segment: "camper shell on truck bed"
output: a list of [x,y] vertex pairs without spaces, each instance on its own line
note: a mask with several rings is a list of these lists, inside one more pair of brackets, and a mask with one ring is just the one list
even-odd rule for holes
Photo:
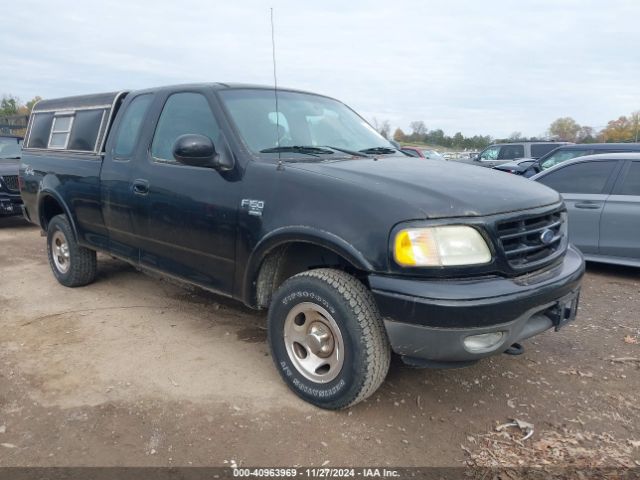
[[98,155],[103,151],[107,133],[117,109],[127,92],[112,92],[108,93],[79,96],[60,99],[42,100],[36,103],[32,111],[25,140],[25,147],[31,150],[57,150],[73,153],[91,154]]
[[25,216],[47,232],[47,251],[53,274],[63,286],[78,287],[94,281],[97,250],[134,264],[240,300],[252,308],[268,308],[269,343],[276,368],[295,394],[318,406],[334,409],[352,405],[372,394],[385,378],[392,350],[415,366],[461,366],[509,349],[511,345],[553,327],[557,329],[575,317],[585,261],[567,241],[565,207],[558,193],[533,182],[454,162],[425,164],[423,160],[405,157],[350,108],[329,97],[288,89],[219,83],[174,86],[38,102],[30,121],[19,173]]

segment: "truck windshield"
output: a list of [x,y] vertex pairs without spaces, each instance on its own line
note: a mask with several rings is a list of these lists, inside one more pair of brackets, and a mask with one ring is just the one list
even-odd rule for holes
[[253,153],[265,158],[288,158],[325,159],[329,157],[357,155],[359,151],[369,151],[385,149],[386,153],[395,153],[393,146],[352,110],[340,102],[322,96],[286,91],[278,91],[278,109],[276,105],[274,91],[265,89],[233,89],[219,92],[222,100],[245,143]]
[[14,138],[10,137],[0,137],[0,159],[12,159],[19,158],[21,153],[21,139]]

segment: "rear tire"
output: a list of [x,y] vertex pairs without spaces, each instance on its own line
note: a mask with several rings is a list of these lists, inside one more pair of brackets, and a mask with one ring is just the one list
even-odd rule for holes
[[389,367],[391,351],[385,329],[371,293],[360,281],[345,272],[331,269],[318,269],[301,273],[290,278],[274,294],[268,317],[268,335],[272,356],[277,369],[288,386],[301,398],[319,407],[333,410],[349,407],[365,399],[375,392],[386,376]]
[[96,252],[81,246],[76,242],[71,226],[66,215],[57,215],[49,222],[47,230],[47,248],[49,263],[56,279],[63,285],[69,287],[77,287],[87,285],[95,279],[97,268]]

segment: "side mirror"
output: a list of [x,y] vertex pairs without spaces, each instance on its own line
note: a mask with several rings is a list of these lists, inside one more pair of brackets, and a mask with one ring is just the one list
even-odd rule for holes
[[233,168],[233,162],[228,155],[221,156],[216,152],[215,147],[211,139],[207,136],[196,134],[186,134],[179,137],[176,141],[173,148],[173,157],[180,163],[191,166],[211,168],[218,170],[229,170]]

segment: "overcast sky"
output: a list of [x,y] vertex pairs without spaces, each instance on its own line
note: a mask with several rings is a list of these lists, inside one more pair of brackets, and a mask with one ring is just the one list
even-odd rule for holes
[[273,84],[269,7],[275,10],[278,79],[279,85],[305,89],[339,98],[369,119],[388,120],[406,130],[411,120],[423,120],[429,129],[442,128],[446,133],[487,134],[498,137],[517,131],[529,136],[544,133],[552,121],[559,116],[572,116],[581,124],[601,128],[609,120],[640,108],[640,4],[639,0],[441,1],[426,0],[377,2],[353,0],[293,1],[143,0],[139,1],[21,0],[4,9],[0,37],[0,94],[13,94],[26,101],[36,95],[52,97],[198,81],[222,81]]

